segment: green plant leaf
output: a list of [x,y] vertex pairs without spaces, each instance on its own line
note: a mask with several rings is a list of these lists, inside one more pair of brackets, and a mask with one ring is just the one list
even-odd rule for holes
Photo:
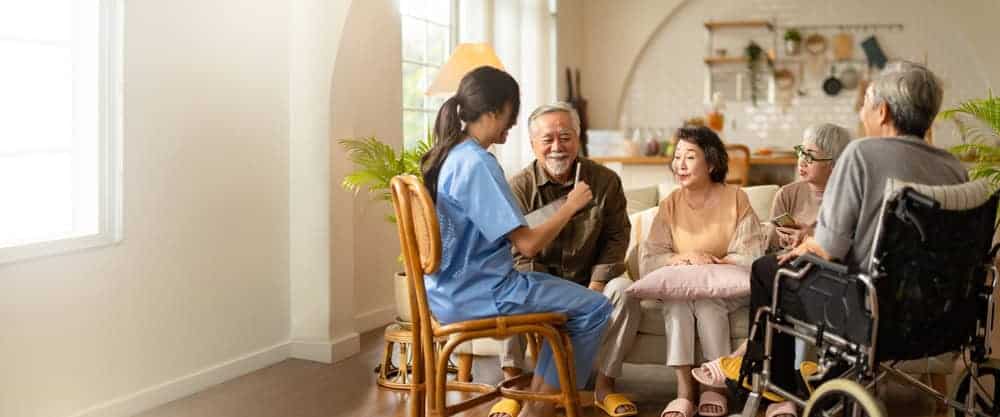
[[[939,117],[943,120],[950,120],[954,122],[961,136],[962,144],[953,147],[949,150],[960,158],[973,161],[974,165],[969,169],[970,179],[986,178],[996,187],[1000,186],[1000,148],[997,144],[1000,137],[1000,97],[994,97],[990,90],[986,98],[968,100],[953,108],[942,111]],[[978,125],[974,125],[971,120],[978,121]]]
[[[415,175],[419,178],[421,173],[420,168],[420,159],[431,148],[432,138],[429,134],[425,139],[419,142],[411,149],[405,149],[397,153],[393,147],[381,141],[374,137],[341,139],[337,142],[346,150],[348,160],[353,164],[355,169],[343,177],[341,186],[357,195],[362,189],[366,189],[370,196],[377,201],[384,201],[391,204],[391,195],[390,188],[392,178],[398,175]],[[386,218],[391,222],[396,222],[393,215]]]

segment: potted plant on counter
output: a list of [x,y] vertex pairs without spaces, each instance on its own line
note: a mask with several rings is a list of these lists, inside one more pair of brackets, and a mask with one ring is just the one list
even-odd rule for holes
[[[348,159],[354,164],[355,170],[346,175],[342,182],[342,186],[356,195],[364,188],[376,199],[391,205],[391,197],[390,184],[393,176],[410,174],[421,178],[420,161],[424,154],[430,150],[433,139],[429,133],[425,138],[409,149],[404,149],[398,153],[392,146],[381,141],[374,137],[341,139],[337,142],[346,150]],[[394,282],[397,318],[405,322],[411,321],[409,304],[408,285],[405,273],[397,272],[394,277]],[[386,221],[394,224],[396,220],[394,215],[386,215]]]
[[800,52],[801,44],[802,39],[801,34],[798,30],[794,28],[790,28],[785,32],[783,36],[785,43],[784,42],[785,50],[786,54],[791,56],[796,55]]

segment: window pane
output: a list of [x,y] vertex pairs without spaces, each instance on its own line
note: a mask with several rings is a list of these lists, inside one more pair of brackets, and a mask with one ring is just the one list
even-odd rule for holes
[[73,192],[72,163],[72,156],[68,152],[11,157],[0,157],[0,195],[4,196],[4,203],[0,205],[0,247],[4,247],[41,241],[53,238],[62,238],[73,231],[74,205],[72,199]]
[[435,115],[447,98],[446,96],[441,95],[437,96],[424,96],[424,108],[432,111]]
[[0,113],[4,121],[0,124],[0,154],[37,149],[67,148],[72,146],[73,130],[73,94],[72,53],[70,49],[31,43],[0,41],[0,96]]
[[424,93],[427,85],[425,81],[425,72],[424,67],[415,64],[403,63],[403,107],[408,108],[422,108]]
[[420,62],[424,62],[425,56],[425,38],[426,40],[425,29],[426,23],[404,16],[402,19],[402,56],[404,60]]
[[450,25],[451,21],[451,0],[430,0],[428,5],[427,16],[429,20],[446,25]]
[[427,63],[438,65],[443,65],[447,58],[450,44],[449,40],[450,34],[448,28],[435,25],[427,24]]
[[403,123],[404,145],[408,147],[412,146],[423,137],[426,131],[426,123],[424,113],[419,111],[403,111]]
[[427,0],[400,0],[400,13],[403,15],[426,18]]
[[0,0],[0,38],[9,38],[38,41],[66,41],[72,38],[73,23],[72,25],[73,0]]
[[[429,97],[425,95],[422,103],[424,109],[431,109],[436,111],[447,97],[447,96],[441,98],[439,104],[433,104],[434,97]],[[425,67],[425,82],[428,87],[432,82],[433,82],[437,75],[439,68]]]

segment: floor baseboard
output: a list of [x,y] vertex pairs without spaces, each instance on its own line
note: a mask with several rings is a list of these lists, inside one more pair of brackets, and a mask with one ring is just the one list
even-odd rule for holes
[[389,305],[360,314],[355,316],[355,328],[358,333],[362,333],[379,328],[395,320],[396,307],[393,303]]
[[273,346],[236,358],[143,390],[96,405],[74,415],[71,417],[128,417],[169,402],[201,391],[209,387],[266,367],[287,359],[290,354],[290,342],[283,342]]

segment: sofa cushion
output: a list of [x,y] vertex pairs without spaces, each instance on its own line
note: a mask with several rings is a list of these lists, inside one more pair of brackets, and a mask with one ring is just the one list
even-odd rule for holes
[[624,192],[627,203],[627,211],[629,215],[657,206],[659,202],[657,187],[652,186],[629,190]]
[[759,185],[757,186],[743,187],[750,201],[752,208],[762,222],[769,221],[771,208],[773,204],[774,197],[780,187],[777,185]]
[[628,275],[633,281],[638,280],[639,276],[638,263],[639,265],[638,247],[639,243],[645,240],[649,233],[652,224],[658,210],[658,205],[633,214],[629,216],[631,227],[629,245],[626,254],[626,270]]

